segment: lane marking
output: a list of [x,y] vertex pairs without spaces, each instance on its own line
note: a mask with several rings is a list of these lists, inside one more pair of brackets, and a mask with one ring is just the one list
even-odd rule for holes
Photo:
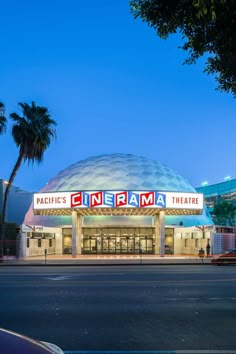
[[[74,275],[60,275],[52,277],[46,277],[45,279],[53,280],[54,281],[71,279],[72,278],[80,278],[81,276],[84,277],[90,276],[90,273],[89,275],[87,274],[78,274]],[[109,273],[99,274],[95,274],[97,273],[91,275],[94,276],[101,275],[105,276],[110,275]],[[117,275],[124,275],[121,273],[117,273],[119,274],[114,274]]]
[[114,276],[119,275],[129,275],[125,273],[81,273],[77,274],[69,273],[58,274],[54,273],[3,273],[1,274],[0,272],[0,277],[3,276],[7,277],[11,276],[15,277],[14,276],[20,277],[19,276],[25,277],[23,276],[31,276],[33,277],[38,276],[49,277],[68,276],[72,277],[83,276],[105,276],[110,275]]
[[[215,301],[219,301],[217,300],[223,301],[236,300],[236,298],[230,298],[232,297],[224,298],[209,297],[193,298],[189,297],[189,298],[184,297],[181,297],[177,298],[168,298],[165,300],[170,301],[204,301],[208,300]],[[159,301],[164,299],[166,298],[159,298]]]
[[[113,280],[115,279],[107,280],[102,279],[98,280],[95,279],[91,280],[84,280],[79,277],[81,276],[57,276],[55,277],[45,277],[41,280],[45,280],[53,281],[58,280],[65,281],[69,282],[73,284],[77,283],[78,284],[91,286],[104,285],[120,285],[129,286],[127,285],[134,286],[143,285],[143,286],[147,285],[154,286],[154,285],[159,286],[165,285],[170,286],[174,284],[176,285],[187,284],[191,283],[193,287],[194,286],[198,286],[199,283],[206,283],[210,284],[225,283],[236,281],[236,279],[202,280],[204,279],[192,280]],[[32,283],[40,281],[36,278],[32,279],[27,279],[17,278],[15,279],[5,279],[0,280],[1,285],[13,284],[17,285],[18,283],[22,283],[23,280],[27,283]],[[46,282],[41,282],[41,286],[46,285]],[[79,278],[76,280],[75,278]]]
[[98,351],[94,350],[88,351],[90,350],[86,350],[82,351],[64,351],[65,354],[176,354],[177,352],[173,350],[143,350],[141,351],[137,350],[131,351],[133,350],[127,351],[129,350],[121,350],[117,351],[113,350],[109,351],[110,350]]
[[64,351],[65,354],[175,354],[178,352],[171,350],[167,350],[169,351],[163,350],[157,350],[159,351],[153,350],[154,351],[150,350],[144,351],[146,350],[141,351],[137,350],[133,351],[131,350],[129,351],[125,350],[121,350],[117,351],[113,350],[109,351],[109,350],[100,351],[92,350],[86,350],[82,351]]
[[[145,284],[149,284],[174,283],[194,283],[203,282],[209,282],[213,283],[220,282],[229,282],[236,281],[236,279],[232,278],[233,279],[208,279],[180,280],[152,280],[112,280],[114,279],[108,280],[81,280],[80,283],[87,284],[111,284],[109,283],[116,284],[140,284],[138,283]],[[67,278],[73,278],[71,277],[73,276],[69,277]]]
[[[68,276],[64,275],[65,276],[58,276],[51,278],[44,278],[47,279],[55,281],[58,281],[70,279],[74,277],[76,276]],[[79,275],[78,275],[75,277],[79,277]]]
[[72,351],[64,351],[65,354],[236,354],[236,350],[74,350]]

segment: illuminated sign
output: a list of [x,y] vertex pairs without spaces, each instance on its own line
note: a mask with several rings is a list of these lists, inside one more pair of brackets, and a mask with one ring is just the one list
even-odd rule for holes
[[99,207],[112,207],[110,208],[127,207],[141,208],[148,207],[157,207],[166,208],[166,196],[164,193],[156,192],[138,192],[124,191],[118,192],[110,191],[86,192],[85,191],[71,194],[71,208],[82,207],[92,208]]
[[76,192],[66,192],[38,193],[34,194],[34,210],[59,209],[99,208],[150,208],[173,209],[194,209],[199,210],[203,209],[203,195],[198,193],[165,192],[157,191],[80,191]]

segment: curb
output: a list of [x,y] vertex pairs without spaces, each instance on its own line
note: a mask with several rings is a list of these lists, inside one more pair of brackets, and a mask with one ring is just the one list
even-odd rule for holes
[[198,265],[205,266],[213,266],[213,264],[209,263],[182,263],[184,262],[178,263],[140,263],[100,263],[102,264],[96,263],[50,263],[46,262],[48,263],[32,263],[22,264],[4,263],[0,264],[0,268],[2,265],[3,267],[8,266],[16,267],[20,266],[45,266],[66,266],[73,267],[77,266],[82,267],[88,267],[95,266],[93,267],[102,266],[184,266],[182,265],[191,266],[200,266]]

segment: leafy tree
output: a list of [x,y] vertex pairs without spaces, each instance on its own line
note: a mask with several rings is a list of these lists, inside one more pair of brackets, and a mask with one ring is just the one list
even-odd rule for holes
[[5,133],[6,127],[6,123],[7,121],[5,115],[5,107],[3,103],[1,101],[0,103],[0,133],[1,135],[4,131]]
[[17,247],[17,225],[14,223],[10,222],[6,222],[5,225],[5,232],[4,253],[10,255],[16,255]]
[[211,226],[207,226],[203,225],[205,226],[194,226],[197,228],[202,231],[202,238],[205,239],[206,238],[206,234],[207,230],[211,229]]
[[185,63],[190,64],[196,63],[196,60],[204,55],[207,57],[204,71],[209,74],[213,74],[218,82],[218,90],[233,94],[236,98],[236,39],[235,35],[236,31],[236,0],[130,0],[130,4],[131,12],[135,18],[140,18],[154,28],[160,38],[167,39],[170,34],[180,33],[184,42],[181,48],[189,53],[189,56]]
[[14,123],[12,129],[12,135],[16,145],[19,150],[18,158],[15,164],[6,187],[4,195],[2,212],[0,241],[2,241],[0,247],[0,257],[3,257],[3,243],[5,232],[5,220],[7,200],[11,186],[18,171],[23,161],[34,162],[40,163],[43,159],[44,152],[49,146],[53,138],[55,138],[55,128],[56,122],[51,117],[47,108],[41,106],[37,106],[33,101],[31,105],[24,103],[18,103],[22,114],[21,116],[16,113],[9,114]]
[[212,212],[212,216],[215,224],[221,225],[234,226],[235,223],[236,207],[233,203],[228,202],[224,200],[223,201],[219,201],[215,204]]

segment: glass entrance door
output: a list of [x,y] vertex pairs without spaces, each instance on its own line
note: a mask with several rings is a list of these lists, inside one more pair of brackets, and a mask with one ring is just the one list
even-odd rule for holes
[[123,236],[120,240],[120,252],[126,254],[124,253],[128,253],[128,239],[127,237],[123,238]]
[[64,229],[63,232],[63,254],[72,254],[72,239],[71,230]]
[[102,250],[101,248],[102,253],[108,253],[108,238],[106,237],[102,237]]
[[88,254],[95,253],[96,255],[97,251],[97,239],[94,237],[90,237],[88,238],[84,238],[83,243],[83,253],[86,253]]
[[135,241],[134,237],[129,237],[127,241],[128,241],[128,253],[134,253],[135,251]]
[[153,247],[154,237],[154,230],[150,228],[121,228],[94,228],[85,228],[83,234],[83,253],[106,254],[138,254],[141,248],[143,254],[148,253],[153,253],[154,251]]
[[90,246],[92,254],[93,253],[97,253],[97,242],[96,238],[91,238],[91,242]]
[[112,254],[116,253],[116,238],[114,237],[103,237],[102,240],[102,253],[108,254]]
[[143,253],[153,253],[153,238],[149,237],[140,237],[140,249],[142,252]]
[[110,237],[108,240],[108,247],[109,253],[115,254],[116,252],[116,238],[114,237]]

